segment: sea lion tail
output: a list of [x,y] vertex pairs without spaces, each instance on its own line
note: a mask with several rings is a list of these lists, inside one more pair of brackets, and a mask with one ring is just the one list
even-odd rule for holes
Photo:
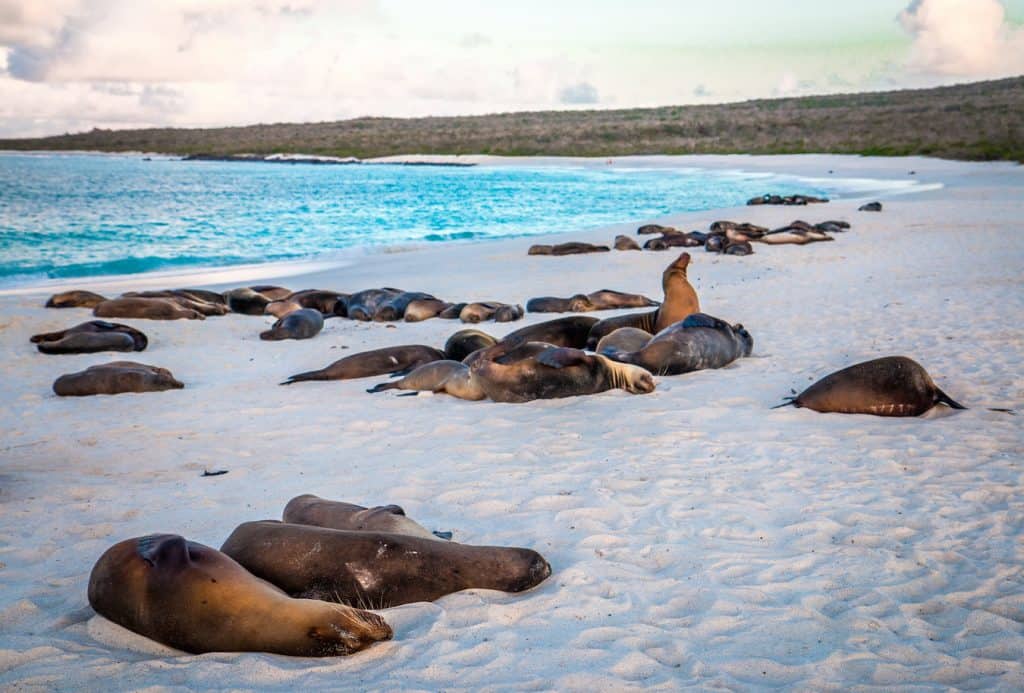
[[367,389],[366,392],[371,393],[376,393],[392,389],[398,389],[398,382],[386,382],[384,383],[380,383],[371,388]]
[[787,401],[770,408],[773,409],[777,409],[789,406],[793,406],[798,407],[797,401],[797,397],[786,397]]
[[936,388],[936,393],[935,398],[937,402],[943,403],[954,409],[961,410],[966,410],[967,408],[954,400],[940,389]]
[[322,371],[310,371],[290,376],[284,381],[278,384],[283,385],[290,385],[295,383],[304,381],[325,380],[329,379],[322,374]]

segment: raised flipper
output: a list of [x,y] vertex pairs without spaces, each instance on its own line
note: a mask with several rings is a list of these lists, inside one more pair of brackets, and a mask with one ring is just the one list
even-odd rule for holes
[[383,383],[378,384],[373,387],[366,390],[366,392],[371,393],[376,393],[388,390],[395,389],[399,389],[398,380],[393,382],[389,382]]
[[794,406],[799,408],[800,405],[797,402],[797,396],[789,396],[787,397],[783,398],[789,400],[770,408],[773,409],[777,409],[789,406]]
[[935,397],[937,402],[943,403],[954,409],[965,410],[968,408],[955,401],[940,389],[936,388],[936,392]]

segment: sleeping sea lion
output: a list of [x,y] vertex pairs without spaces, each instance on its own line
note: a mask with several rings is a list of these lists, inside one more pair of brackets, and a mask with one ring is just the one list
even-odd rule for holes
[[628,353],[638,351],[650,341],[654,335],[639,328],[625,327],[613,331],[601,339],[595,347],[597,353],[607,356],[611,353],[624,352]]
[[324,316],[335,316],[335,306],[339,300],[348,296],[333,291],[309,289],[291,293],[286,298],[270,302],[264,309],[264,313],[280,318],[289,313],[301,309],[314,309],[318,311]]
[[379,289],[366,289],[350,295],[346,304],[347,318],[362,321],[371,321],[379,308],[404,292],[399,289],[386,287]]
[[123,294],[118,298],[159,298],[172,301],[182,306],[199,312],[206,316],[218,316],[228,314],[229,310],[223,301],[211,302],[193,297],[185,292],[174,290],[161,290],[159,291],[127,292]]
[[80,290],[69,291],[55,294],[47,300],[45,307],[52,308],[72,308],[76,307],[93,308],[100,303],[108,299],[98,294],[92,292]]
[[148,346],[148,339],[144,333],[127,325],[97,320],[92,320],[61,331],[34,335],[29,339],[33,343],[37,343],[39,352],[50,354],[88,353],[103,351],[142,351]]
[[488,397],[497,402],[526,402],[538,399],[561,398],[599,393],[607,390],[620,388],[635,394],[649,393],[655,389],[655,383],[649,372],[637,366],[613,361],[601,355],[591,355],[577,349],[545,345],[544,349],[534,356],[503,364],[493,360],[479,359],[470,366],[472,374]]
[[858,211],[878,212],[882,211],[882,203],[875,201],[861,205],[858,209]]
[[558,256],[611,251],[608,246],[579,242],[568,242],[563,244],[547,245],[540,244],[532,245],[528,250],[528,255],[549,255]]
[[461,361],[475,351],[493,346],[498,342],[495,338],[479,330],[473,329],[463,329],[450,336],[446,342],[444,348],[445,357],[450,360]]
[[524,311],[522,305],[502,304],[495,311],[492,317],[494,322],[499,323],[510,322],[520,320],[524,315]]
[[508,322],[520,319],[523,315],[522,307],[498,302],[475,302],[467,305],[462,309],[459,315],[460,320],[465,323],[479,323],[493,318],[495,322]]
[[486,395],[468,366],[459,361],[441,360],[424,364],[414,369],[407,375],[399,379],[379,384],[367,390],[371,394],[393,389],[439,393],[445,393],[460,399],[475,401],[485,399]]
[[604,289],[587,294],[577,294],[568,298],[546,297],[533,298],[528,301],[526,307],[528,312],[584,312],[625,308],[656,306],[660,304],[645,296]]
[[586,343],[586,349],[594,350],[601,338],[622,327],[635,327],[654,334],[692,314],[700,311],[699,300],[695,291],[688,281],[687,269],[692,257],[688,252],[684,252],[667,267],[663,274],[662,283],[664,298],[662,303],[655,311],[618,316],[600,321],[592,329]]
[[439,313],[437,317],[441,319],[458,319],[462,310],[469,304],[465,302],[458,302],[450,305]]
[[672,232],[677,230],[673,227],[669,227],[657,224],[646,224],[641,226],[637,229],[636,233],[640,235],[653,234],[663,234],[667,232]]
[[600,322],[597,318],[586,316],[570,316],[540,323],[521,328],[510,333],[493,345],[473,352],[463,359],[464,364],[470,365],[481,359],[497,359],[525,343],[544,343],[549,345],[582,349],[593,326]]
[[418,601],[430,601],[457,591],[474,588],[518,592],[534,587],[550,575],[551,568],[541,555],[529,549],[467,545],[400,534],[342,530],[269,521],[243,523],[230,535],[221,550],[255,575],[293,595],[327,599],[347,604],[369,604],[376,608],[385,608]]
[[393,636],[390,628],[382,618],[372,613],[321,601],[291,598],[278,588],[258,578],[223,553],[175,535],[152,535],[119,542],[105,552],[93,567],[88,584],[88,602],[97,613],[123,627],[164,644],[190,653],[254,651],[296,656],[330,656],[350,654]]
[[200,312],[194,309],[185,307],[175,300],[164,298],[154,298],[128,297],[111,299],[101,302],[94,307],[93,313],[96,317],[111,318],[127,318],[160,320],[191,319],[204,320],[205,316]]
[[358,505],[324,499],[311,494],[304,494],[291,499],[284,508],[282,519],[285,523],[298,524],[350,531],[365,531],[415,536],[432,540],[441,540],[436,535],[406,516],[405,512],[400,506],[391,505],[368,508]]
[[631,352],[609,348],[602,352],[613,360],[640,366],[656,375],[675,375],[705,369],[721,368],[742,357],[751,355],[753,341],[751,335],[739,324],[734,326],[706,314],[697,313],[659,332],[638,350]]
[[967,409],[938,388],[924,368],[912,359],[901,356],[890,356],[876,359],[850,366],[824,377],[787,402],[775,408],[790,405],[825,412],[860,414],[893,417],[919,416],[941,402],[954,409]]
[[405,310],[403,318],[407,322],[417,322],[440,316],[438,315],[453,304],[437,299],[421,299],[410,301]]
[[722,253],[726,255],[745,256],[755,254],[749,241],[743,241],[741,242],[729,242],[725,247]]
[[614,249],[620,251],[637,250],[641,250],[640,246],[635,240],[628,236],[624,235],[617,235],[614,240]]
[[231,312],[249,315],[263,315],[267,306],[273,299],[269,296],[250,287],[242,287],[223,292],[223,297],[227,306]]
[[269,330],[260,333],[260,339],[265,341],[291,339],[308,339],[317,335],[322,329],[324,325],[323,315],[319,310],[312,308],[303,308],[289,313],[277,320]]
[[377,308],[373,315],[373,320],[378,322],[385,321],[395,321],[403,318],[409,304],[414,301],[421,301],[428,300],[437,301],[436,297],[430,294],[422,292],[403,292],[386,301]]
[[432,347],[421,345],[403,345],[372,350],[351,355],[336,361],[323,369],[301,373],[291,376],[280,384],[287,385],[303,381],[352,379],[406,372],[422,364],[445,359],[444,353]]
[[109,395],[160,391],[183,388],[184,384],[174,378],[169,370],[126,360],[93,366],[81,371],[60,376],[53,384],[53,390],[59,396],[83,396],[103,394]]

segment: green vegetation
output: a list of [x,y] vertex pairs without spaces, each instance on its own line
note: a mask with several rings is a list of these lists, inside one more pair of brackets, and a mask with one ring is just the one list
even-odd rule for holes
[[1024,160],[1024,77],[941,88],[752,101],[709,106],[676,106],[646,109],[536,112],[457,117],[434,117],[409,119],[373,118],[306,124],[264,124],[241,127],[198,129],[162,128],[112,131],[97,129],[84,133],[42,138],[0,140],[0,149],[132,151],[223,156],[242,154],[301,153],[365,158],[409,154],[438,154],[551,155],[608,157],[634,154],[781,153],[830,153],[876,155],[922,155],[971,160]]

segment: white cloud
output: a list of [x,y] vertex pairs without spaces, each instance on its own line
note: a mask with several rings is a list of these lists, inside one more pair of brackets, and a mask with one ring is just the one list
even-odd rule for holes
[[565,86],[559,90],[558,96],[560,103],[573,105],[584,104],[595,104],[599,102],[598,90],[591,84],[587,82],[577,82],[577,83]]
[[1006,22],[1004,5],[998,0],[913,0],[899,16],[900,24],[914,38],[908,66],[918,72],[932,75],[985,78],[1015,75],[1024,72],[1024,30],[1013,27]]

